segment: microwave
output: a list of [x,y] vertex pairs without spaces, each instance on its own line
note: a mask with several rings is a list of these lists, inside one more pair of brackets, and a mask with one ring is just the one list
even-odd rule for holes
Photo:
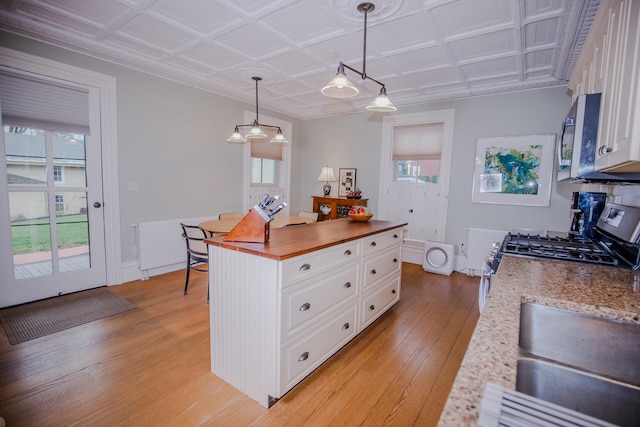
[[599,172],[595,170],[595,163],[598,144],[598,130],[601,102],[601,93],[587,94],[578,96],[563,121],[557,144],[557,181],[593,182],[640,182],[640,173],[613,173]]

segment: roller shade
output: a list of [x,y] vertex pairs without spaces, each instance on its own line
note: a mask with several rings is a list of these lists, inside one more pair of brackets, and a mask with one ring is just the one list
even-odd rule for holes
[[89,92],[76,87],[68,86],[59,80],[55,82],[42,80],[32,77],[9,74],[3,69],[0,73],[0,99],[2,110],[2,119],[3,125],[10,125],[55,131],[68,132],[89,135],[90,130],[89,121]]
[[439,160],[441,157],[443,133],[443,123],[433,123],[431,124],[400,126],[394,127],[393,148],[393,160]]
[[258,158],[262,158],[276,160],[283,160],[282,155],[282,145],[277,143],[269,143],[274,138],[276,131],[269,128],[262,127],[263,131],[267,134],[267,138],[264,138],[251,140],[251,157]]

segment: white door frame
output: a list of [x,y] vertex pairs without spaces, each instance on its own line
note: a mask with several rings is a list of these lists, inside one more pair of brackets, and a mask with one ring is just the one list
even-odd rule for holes
[[[106,284],[110,285],[122,283],[122,271],[118,174],[116,81],[115,77],[109,76],[6,48],[0,46],[0,65],[46,76],[70,81],[95,88],[99,91],[100,115],[100,131],[103,177],[103,201],[105,240],[106,268]],[[8,238],[0,234],[0,238]]]
[[443,142],[439,177],[442,193],[439,198],[437,229],[437,241],[444,242],[447,220],[449,187],[450,182],[451,161],[454,131],[455,109],[396,115],[391,115],[383,117],[382,143],[379,190],[379,205],[378,209],[381,218],[387,218],[387,213],[389,185],[394,179],[395,174],[392,157],[393,153],[393,143],[394,127],[399,126],[405,126],[438,123],[443,123]]
[[[284,189],[284,194],[280,194],[281,199],[270,207],[273,208],[282,201],[287,202],[287,207],[281,211],[280,215],[285,216],[290,215],[290,207],[291,203],[290,199],[291,179],[291,145],[293,144],[292,123],[261,114],[261,121],[270,125],[279,126],[289,142],[283,145],[283,159],[282,166],[279,170],[279,182]],[[246,142],[244,149],[244,165],[243,194],[245,195],[243,199],[243,212],[247,212],[259,201],[251,200],[251,184],[250,180],[251,160],[251,142]],[[255,112],[245,111],[244,116],[244,123],[252,123],[255,119]],[[270,194],[272,197],[276,194]]]

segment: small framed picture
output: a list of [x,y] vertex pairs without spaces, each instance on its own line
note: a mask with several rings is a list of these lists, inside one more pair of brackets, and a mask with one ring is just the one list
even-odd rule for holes
[[351,191],[355,191],[356,187],[356,168],[340,168],[339,171],[339,188],[338,195],[342,197],[346,197]]

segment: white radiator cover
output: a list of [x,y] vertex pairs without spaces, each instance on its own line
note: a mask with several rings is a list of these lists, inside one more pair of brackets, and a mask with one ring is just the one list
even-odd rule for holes
[[181,222],[187,224],[196,225],[204,221],[215,219],[215,217],[199,217],[197,218],[191,218],[146,222],[141,222],[135,225],[137,229],[137,256],[139,269],[146,273],[150,269],[157,268],[180,263],[186,263],[186,246],[182,236]]

